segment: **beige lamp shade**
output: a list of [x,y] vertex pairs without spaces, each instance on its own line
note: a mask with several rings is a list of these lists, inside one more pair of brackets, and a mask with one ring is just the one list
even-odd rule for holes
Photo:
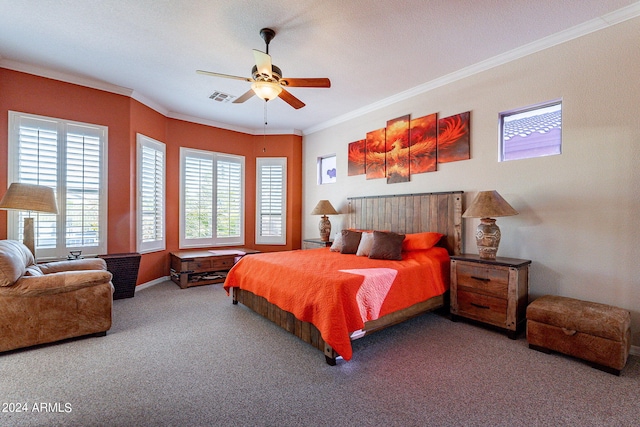
[[512,207],[499,195],[497,191],[482,191],[478,193],[471,204],[462,216],[469,218],[481,218],[476,233],[476,240],[479,256],[481,259],[495,260],[501,238],[501,233],[496,221],[493,217],[499,217],[516,215],[519,213]]
[[9,210],[31,211],[58,214],[57,204],[54,192],[51,187],[30,184],[18,183],[13,182],[10,186],[0,202],[0,209]]
[[[47,213],[58,214],[57,205],[54,190],[50,187],[38,185],[19,183],[14,182],[10,186],[0,202],[0,209],[7,210],[32,211]],[[35,257],[35,238],[33,217],[24,217],[23,233],[24,237],[23,242],[29,249]]]
[[311,215],[334,215],[338,214],[338,213],[328,200],[320,200],[316,206],[311,213]]
[[494,191],[482,191],[477,194],[471,204],[463,214],[462,217],[481,218],[500,217],[516,215],[519,213],[503,199],[497,191],[493,190]]
[[320,237],[321,241],[325,242],[329,241],[331,230],[331,224],[327,216],[328,215],[334,215],[338,214],[338,213],[328,200],[320,200],[311,213],[313,215],[322,215],[319,225]]

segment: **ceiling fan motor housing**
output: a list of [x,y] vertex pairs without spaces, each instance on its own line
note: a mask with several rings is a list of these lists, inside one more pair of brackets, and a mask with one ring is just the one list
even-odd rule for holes
[[282,72],[280,68],[272,64],[272,75],[271,79],[268,75],[260,74],[257,69],[255,64],[252,68],[252,76],[254,80],[261,81],[266,81],[279,82],[282,77]]

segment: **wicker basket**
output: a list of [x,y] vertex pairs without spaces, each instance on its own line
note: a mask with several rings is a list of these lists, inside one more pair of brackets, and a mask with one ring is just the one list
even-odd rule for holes
[[107,270],[113,274],[112,280],[115,290],[113,295],[113,299],[129,298],[134,297],[141,255],[138,253],[123,253],[119,254],[115,254],[99,255],[99,257],[105,259],[107,266]]

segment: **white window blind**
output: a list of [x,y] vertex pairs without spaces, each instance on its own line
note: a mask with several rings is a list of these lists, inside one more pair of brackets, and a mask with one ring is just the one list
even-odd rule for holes
[[[9,112],[9,181],[49,186],[54,188],[58,203],[59,215],[33,213],[38,259],[66,257],[70,251],[81,250],[83,255],[94,255],[106,252],[107,219],[106,214],[107,199],[106,184],[106,157],[107,131],[106,127],[14,112]],[[21,240],[23,219],[27,212],[10,212],[9,217],[8,238]]]
[[165,189],[166,149],[165,144],[137,133],[137,251],[141,253],[164,250],[166,246],[165,225],[165,209],[166,193]]
[[231,239],[240,237],[242,234],[242,214],[243,210],[242,195],[242,165],[238,162],[237,158],[228,157],[223,155],[218,155],[216,162],[217,173],[216,178],[216,222],[217,236],[220,238],[227,238]]
[[282,245],[286,244],[286,172],[287,158],[257,158],[256,163],[257,176],[256,239],[256,244],[267,244]]
[[180,247],[201,247],[221,245],[244,245],[244,157],[192,149],[182,147],[181,152],[181,172]]

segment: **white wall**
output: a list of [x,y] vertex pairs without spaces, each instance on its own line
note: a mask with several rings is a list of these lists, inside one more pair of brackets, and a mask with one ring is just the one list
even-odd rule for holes
[[[339,211],[346,210],[346,197],[353,196],[463,190],[465,209],[478,191],[495,189],[521,214],[497,219],[503,235],[498,255],[532,260],[530,279],[530,300],[545,294],[555,294],[616,305],[631,310],[633,345],[640,345],[640,116],[640,17],[616,25],[508,63],[304,137],[303,237],[318,237],[318,217],[308,215],[319,199],[329,199]],[[438,172],[414,175],[409,183],[387,184],[385,179],[367,180],[364,176],[347,177],[347,144],[365,137],[366,133],[385,126],[387,120],[408,114],[415,118],[435,112],[443,117],[471,110],[471,160],[438,165]],[[563,154],[555,156],[498,163],[498,112],[551,100],[563,99]],[[316,157],[337,153],[337,183],[320,186],[316,183]],[[477,253],[473,234],[479,220],[464,219],[464,252]],[[342,216],[332,216],[333,232],[341,230]]]

